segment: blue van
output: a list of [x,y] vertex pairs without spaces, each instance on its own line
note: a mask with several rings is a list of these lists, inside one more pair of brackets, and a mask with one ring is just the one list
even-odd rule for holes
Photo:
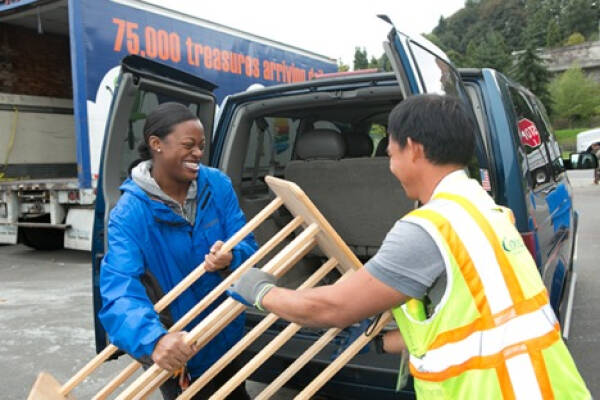
[[[374,255],[387,232],[398,218],[416,207],[389,171],[389,162],[385,152],[387,115],[396,104],[409,96],[421,93],[436,93],[457,96],[470,105],[478,127],[476,154],[468,170],[497,201],[513,210],[517,227],[534,258],[550,294],[551,303],[567,335],[576,276],[573,271],[577,232],[577,213],[573,210],[572,193],[559,148],[543,105],[532,93],[494,70],[478,69],[457,70],[437,47],[420,37],[410,37],[392,28],[384,46],[395,72],[324,76],[314,80],[243,92],[226,98],[221,107],[218,120],[213,122],[214,104],[211,84],[200,79],[145,60],[137,60],[134,68],[125,61],[107,128],[99,180],[94,233],[94,283],[95,313],[101,308],[98,287],[99,265],[106,248],[105,228],[109,213],[120,196],[118,186],[127,175],[127,165],[137,157],[134,146],[123,146],[136,97],[152,98],[155,105],[164,101],[180,101],[196,112],[209,133],[215,126],[206,163],[223,171],[231,178],[242,208],[249,220],[274,198],[264,181],[265,176],[272,175],[296,182],[308,195],[360,260],[364,262]],[[319,395],[330,398],[374,398],[383,399],[414,398],[411,380],[406,373],[398,377],[399,356],[366,351],[358,355],[323,387]],[[270,382],[325,331],[318,329],[304,328],[251,376],[252,381]],[[288,386],[300,388],[309,382],[331,362],[350,334],[346,329],[288,382]],[[323,262],[323,254],[313,249],[283,279],[282,285],[296,287]],[[254,231],[260,246],[291,219],[290,214],[280,210]],[[288,324],[284,320],[274,325],[243,354],[251,358]],[[96,335],[98,352],[106,345],[106,334],[97,322]],[[247,326],[250,330],[264,316],[257,311],[248,311]],[[324,283],[334,282],[340,275],[334,270],[324,279]],[[396,392],[398,378],[407,383]],[[392,323],[385,329],[397,329]]]

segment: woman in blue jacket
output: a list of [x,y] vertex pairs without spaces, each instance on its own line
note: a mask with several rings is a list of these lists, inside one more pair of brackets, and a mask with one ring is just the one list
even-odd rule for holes
[[[121,185],[122,196],[111,213],[108,228],[108,250],[102,262],[100,283],[103,305],[99,315],[112,343],[147,365],[153,362],[170,371],[174,371],[185,365],[192,379],[199,376],[226,352],[243,335],[244,315],[240,315],[186,363],[197,350],[183,341],[184,332],[167,332],[168,328],[222,281],[222,276],[235,269],[256,250],[256,244],[251,234],[228,253],[220,252],[223,243],[242,227],[246,222],[229,178],[219,170],[200,165],[206,139],[203,127],[196,115],[179,103],[163,103],[147,116],[144,128],[144,141],[138,149],[142,160],[131,172],[131,177]],[[200,279],[184,292],[160,315],[154,311],[153,304],[203,262],[207,271]],[[237,370],[234,364],[219,375],[197,397],[206,398]],[[165,399],[175,398],[180,390],[177,380],[171,379],[160,388]],[[227,297],[223,296],[185,328],[190,330]],[[243,384],[229,398],[249,399]]]

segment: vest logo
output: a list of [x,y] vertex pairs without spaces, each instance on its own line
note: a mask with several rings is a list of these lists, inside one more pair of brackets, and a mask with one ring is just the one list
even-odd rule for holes
[[502,241],[502,245],[503,249],[507,252],[519,252],[525,250],[525,246],[523,242],[520,238],[515,238],[505,237]]

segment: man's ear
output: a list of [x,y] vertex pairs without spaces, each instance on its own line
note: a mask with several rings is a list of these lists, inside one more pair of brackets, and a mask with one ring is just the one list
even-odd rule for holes
[[422,144],[414,141],[409,137],[408,136],[406,145],[408,150],[410,151],[411,159],[414,162],[420,159],[425,157],[424,148]]

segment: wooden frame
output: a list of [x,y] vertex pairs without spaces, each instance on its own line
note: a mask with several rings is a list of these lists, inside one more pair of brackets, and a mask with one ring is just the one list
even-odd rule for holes
[[[246,271],[267,255],[288,236],[302,226],[303,231],[266,263],[262,269],[279,277],[283,276],[314,247],[318,246],[329,259],[302,284],[299,288],[313,287],[335,267],[339,270],[343,279],[362,266],[360,262],[302,190],[292,182],[268,176],[264,179],[272,191],[276,194],[276,198],[270,203],[229,240],[223,245],[223,251],[229,251],[280,207],[284,204],[294,217],[291,221],[178,321],[169,331],[179,331],[210,305]],[[62,400],[72,398],[70,392],[118,349],[113,345],[109,345],[62,386],[49,374],[44,372],[40,374],[29,395],[28,400]],[[188,343],[196,343],[199,350],[246,308],[229,297],[187,334],[184,340]],[[178,399],[189,399],[274,323],[279,318],[272,313],[268,315],[189,387]],[[392,318],[391,312],[386,312],[372,330],[369,336],[363,334],[340,355],[295,398],[300,399],[310,399],[327,381],[359,352]],[[217,399],[224,398],[259,367],[301,328],[299,324],[291,323],[210,398]],[[310,347],[275,380],[258,395],[257,399],[267,399],[280,388],[339,333],[340,329],[332,328]],[[117,396],[117,400],[144,399],[172,375],[154,364]],[[154,305],[159,313],[204,273],[203,263]],[[129,378],[141,365],[135,360],[93,397],[93,399],[105,399]]]

